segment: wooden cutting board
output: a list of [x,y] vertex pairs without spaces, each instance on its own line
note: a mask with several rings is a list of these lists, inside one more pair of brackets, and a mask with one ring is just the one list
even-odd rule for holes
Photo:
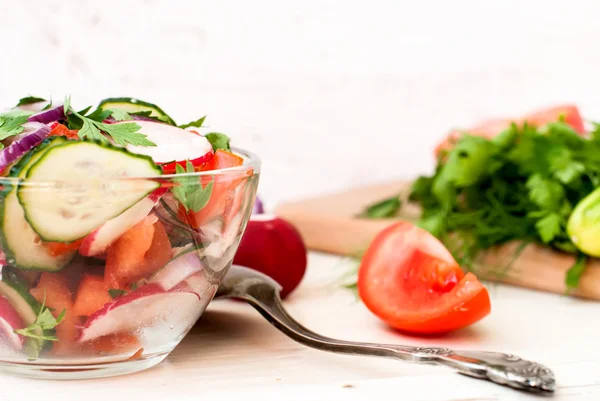
[[[379,200],[399,194],[406,196],[410,182],[391,182],[279,205],[275,211],[277,215],[288,220],[298,228],[309,249],[343,255],[356,255],[365,250],[371,241],[382,229],[402,219],[412,221],[419,217],[419,208],[413,204],[404,202],[401,217],[394,219],[371,220],[354,217],[367,206]],[[530,245],[522,251],[509,269],[502,269],[514,254],[518,244],[511,243],[487,252],[482,262],[478,267],[478,274],[483,279],[557,293],[566,293],[565,278],[566,271],[574,264],[574,256],[560,253],[535,245]],[[595,259],[590,262],[577,290],[571,293],[577,296],[600,300],[600,260]],[[499,274],[501,268],[503,273]]]

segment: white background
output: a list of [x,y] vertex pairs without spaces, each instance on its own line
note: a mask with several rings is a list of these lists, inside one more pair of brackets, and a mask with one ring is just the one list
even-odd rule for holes
[[408,177],[433,169],[432,147],[451,127],[467,127],[483,118],[522,113],[559,102],[578,103],[588,118],[600,117],[600,50],[599,1],[502,0],[404,1],[186,1],[96,0],[30,1],[0,0],[0,36],[4,39],[0,72],[0,104],[10,106],[24,94],[63,96],[70,93],[76,106],[85,106],[109,96],[134,96],[157,103],[182,122],[207,114],[210,127],[233,136],[235,144],[255,150],[264,160],[260,191],[270,208],[280,201],[369,182]]

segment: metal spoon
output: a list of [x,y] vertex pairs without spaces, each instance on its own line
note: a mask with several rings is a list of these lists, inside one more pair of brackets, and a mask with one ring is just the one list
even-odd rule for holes
[[448,348],[407,346],[402,345],[350,342],[324,337],[306,328],[293,319],[284,309],[279,294],[281,288],[278,283],[267,276],[248,268],[234,265],[224,277],[216,294],[216,298],[238,298],[246,301],[261,313],[268,321],[293,340],[310,347],[335,353],[386,357],[414,363],[447,366],[462,374],[481,379],[486,379],[498,384],[531,392],[553,393],[555,389],[555,378],[551,370],[538,363],[522,359],[517,356],[497,352],[452,350]]

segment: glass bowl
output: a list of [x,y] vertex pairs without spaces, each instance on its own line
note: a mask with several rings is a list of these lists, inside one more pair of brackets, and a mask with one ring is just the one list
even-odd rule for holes
[[[69,180],[41,182],[5,177],[0,178],[0,248],[2,252],[0,291],[0,371],[22,376],[47,379],[68,379],[105,377],[135,372],[154,366],[166,358],[196,322],[214,296],[221,280],[228,271],[253,208],[260,171],[260,160],[252,153],[239,149],[232,150],[245,160],[241,166],[212,171],[144,178],[101,179],[91,175],[85,182]],[[27,222],[46,221],[46,226],[71,225],[70,218],[74,219],[73,230],[78,230],[98,215],[106,216],[102,223],[83,238],[69,243],[43,241]],[[134,199],[134,204],[113,217],[115,205],[127,204],[126,199]],[[196,210],[185,209],[181,195],[198,197],[186,205],[195,205]],[[74,206],[56,211],[56,198]],[[34,208],[22,199],[35,199]]]

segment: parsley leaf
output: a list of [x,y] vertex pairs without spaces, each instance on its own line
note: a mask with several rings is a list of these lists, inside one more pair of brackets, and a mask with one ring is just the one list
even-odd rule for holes
[[68,112],[71,107],[70,104],[71,99],[70,96],[65,96],[65,101],[64,99],[63,107],[65,115],[67,115]]
[[29,96],[28,96],[20,99],[16,106],[17,107],[36,103],[40,102],[44,102],[47,100],[39,97]]
[[179,128],[198,127],[198,128],[202,127],[202,125],[206,118],[206,116],[203,116],[197,120],[189,122],[189,123],[181,125],[179,125]]
[[212,132],[205,135],[205,137],[211,144],[215,153],[218,149],[222,149],[230,152],[230,140],[228,136],[224,134]]
[[125,145],[130,144],[136,146],[158,146],[147,139],[146,135],[137,132],[141,127],[135,123],[110,124],[100,123],[95,123],[96,127],[103,131],[107,134],[110,135],[115,142],[120,145]]
[[555,210],[564,197],[564,189],[560,183],[544,178],[539,174],[533,174],[526,182],[526,187],[529,191],[529,199],[541,208],[547,210]]
[[536,222],[535,226],[538,231],[541,238],[544,243],[549,243],[561,232],[563,219],[556,213],[550,213]]
[[[101,123],[106,119],[111,116],[112,112],[111,110],[109,110],[97,109],[86,117],[90,119]],[[77,113],[80,114],[84,115],[84,113],[82,112]]]
[[370,205],[366,207],[364,211],[359,214],[358,217],[373,218],[371,219],[394,217],[398,212],[401,206],[401,202],[399,196],[395,196]]
[[548,153],[548,159],[550,167],[550,170],[556,178],[564,184],[568,184],[574,181],[584,173],[585,167],[580,161],[573,160],[572,151],[562,146],[556,146]]
[[132,120],[132,118],[130,114],[123,110],[119,109],[109,109],[105,111],[109,111],[112,116],[115,120],[120,121]]
[[584,272],[585,272],[587,264],[588,257],[584,254],[580,254],[577,259],[574,265],[568,270],[566,275],[565,282],[567,289],[577,288],[581,277]]
[[17,135],[21,133],[24,129],[23,124],[27,122],[28,118],[33,114],[33,112],[16,109],[9,110],[11,111],[0,114],[0,140],[3,140],[9,137]]
[[[175,197],[184,207],[188,211],[198,212],[206,206],[211,197],[214,182],[214,178],[207,184],[203,187],[198,177],[193,176],[189,177],[173,178],[174,181],[179,183],[179,185],[171,188],[171,190]],[[195,169],[191,162],[186,160],[186,170],[179,164],[176,165],[176,174],[194,173]]]
[[49,308],[45,307],[46,297],[44,293],[44,298],[35,321],[30,325],[22,329],[13,330],[15,333],[33,340],[31,340],[26,342],[26,348],[25,350],[30,360],[35,360],[39,355],[43,341],[58,341],[57,337],[53,335],[47,335],[43,331],[52,330],[62,322],[66,314],[66,309],[63,309],[56,318],[53,315]]
[[86,139],[97,140],[101,142],[108,143],[107,138],[96,128],[91,120],[87,119],[83,119],[83,124],[81,128],[78,132],[78,136],[82,139]]
[[495,147],[490,141],[482,137],[466,136],[451,150],[447,161],[443,168],[442,175],[456,187],[464,187],[472,185],[479,181],[486,174],[491,164],[494,155]]
[[[65,114],[70,111],[72,116],[76,117],[81,123],[81,127],[77,135],[82,139],[90,139],[108,143],[108,139],[102,134],[102,132],[111,137],[114,142],[119,145],[125,146],[129,144],[136,146],[157,146],[153,142],[149,141],[145,135],[139,132],[141,127],[133,122],[129,123],[109,124],[101,122],[109,115],[114,113],[116,110],[102,111],[96,111],[90,115],[86,116],[74,110],[70,105],[70,98],[67,97],[64,102]],[[117,112],[117,117],[123,117],[123,112]],[[69,128],[79,122],[69,122]]]

